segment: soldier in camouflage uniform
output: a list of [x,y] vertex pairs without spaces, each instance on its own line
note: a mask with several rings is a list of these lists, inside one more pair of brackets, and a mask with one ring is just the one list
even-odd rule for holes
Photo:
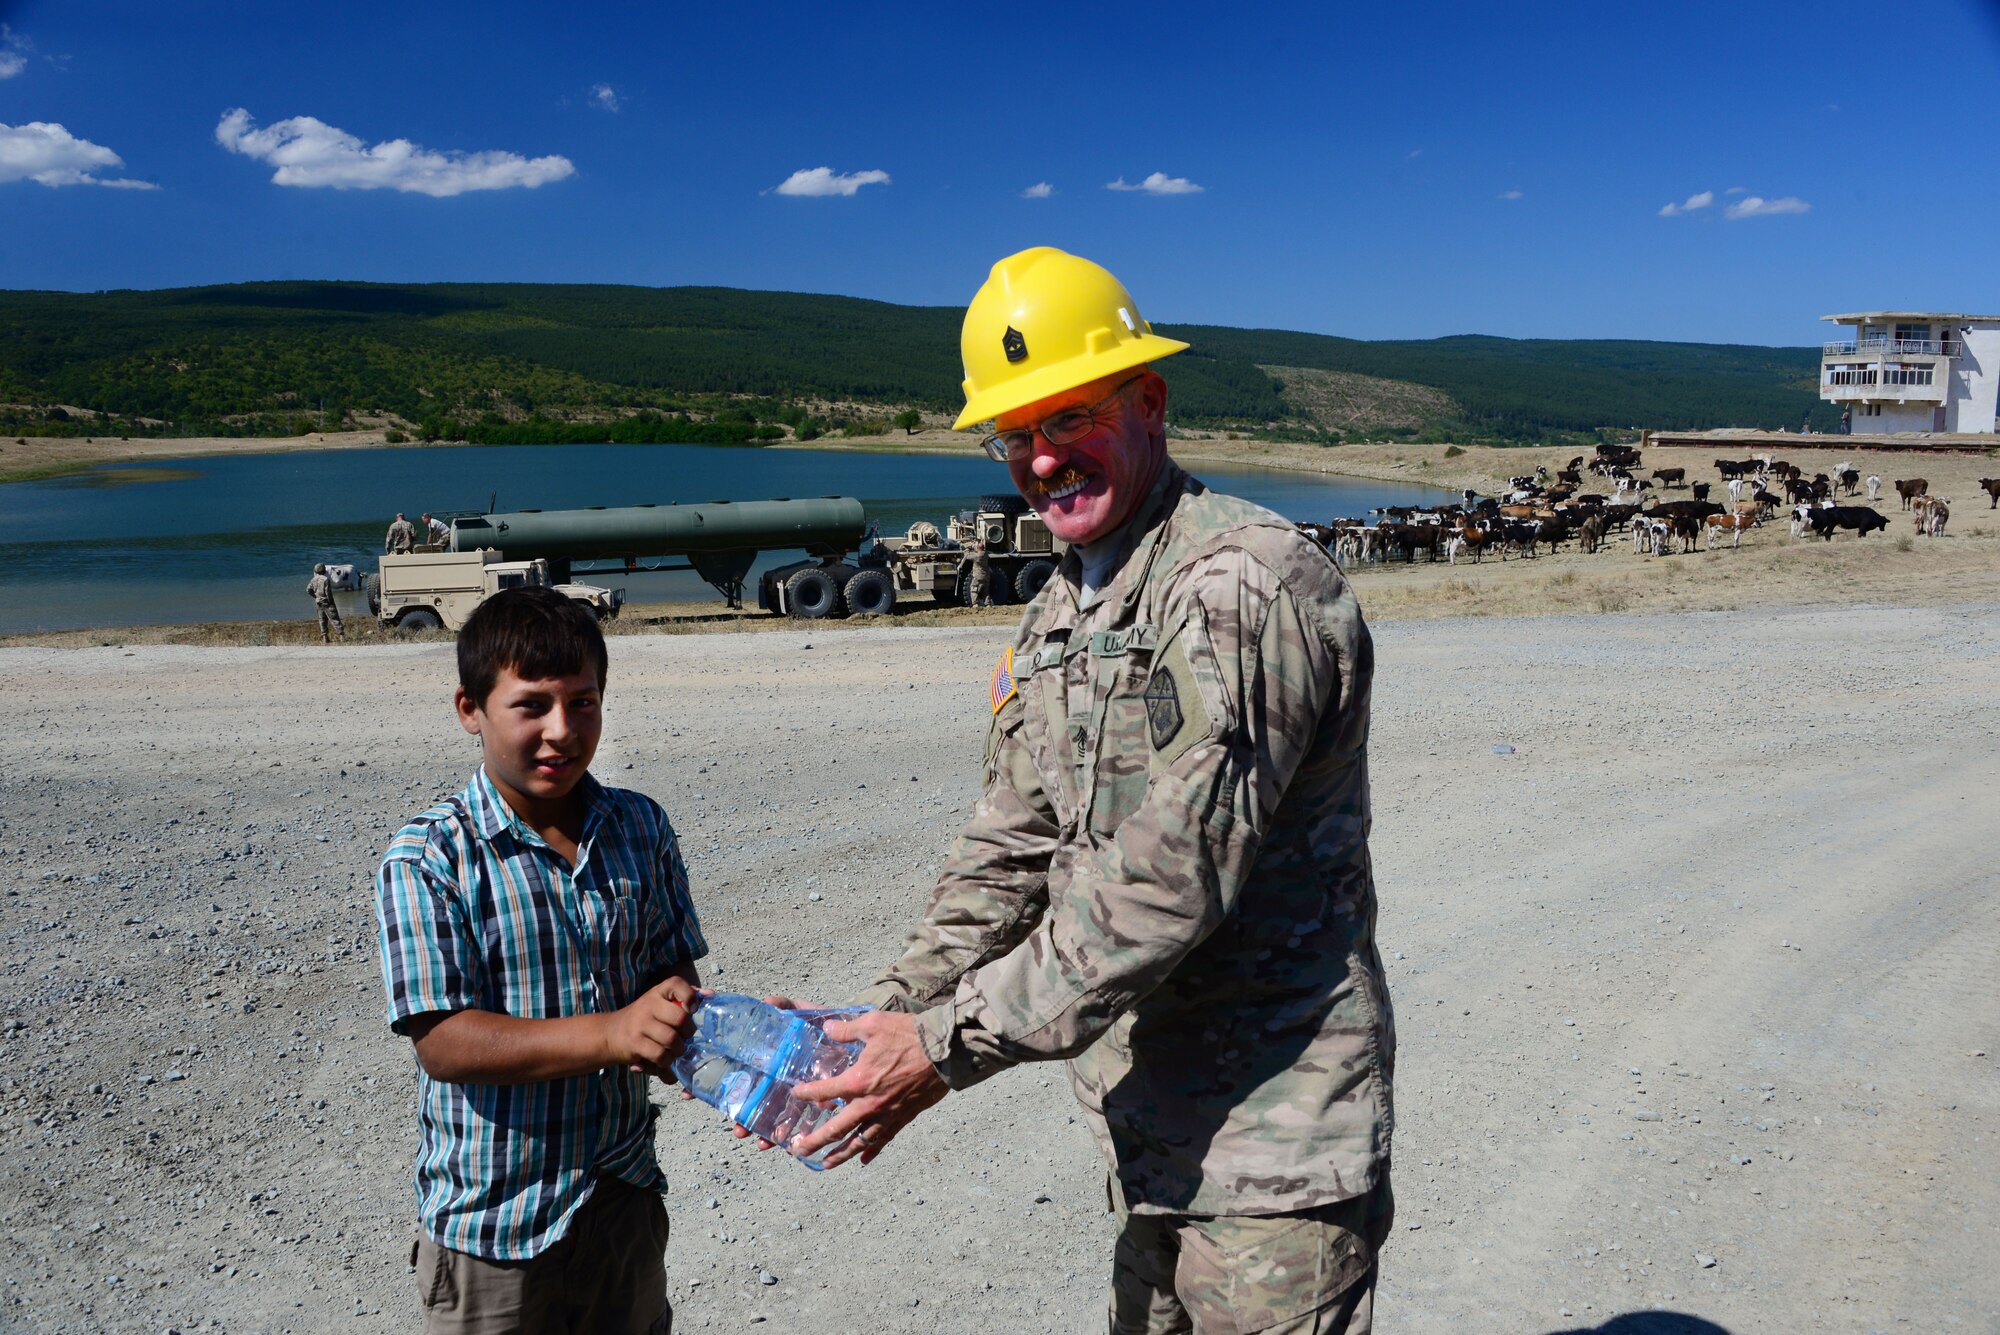
[[[1017,487],[1071,550],[995,664],[982,798],[903,957],[861,996],[881,1010],[830,1032],[868,1045],[846,1074],[800,1092],[851,1101],[800,1153],[858,1130],[843,1152],[867,1159],[930,1103],[1024,1061],[1069,1059],[1074,1090],[1109,1167],[1108,1195],[1120,1218],[1110,1314],[1112,1332],[1360,1332],[1370,1328],[1377,1253],[1392,1220],[1389,1174],[1393,1021],[1375,938],[1366,758],[1373,646],[1352,593],[1328,555],[1275,513],[1208,490],[1165,456],[1165,384],[1145,363],[1184,346],[1151,334],[1117,280],[1086,260],[1038,249],[1002,261],[966,318],[968,419],[997,418],[988,452],[1009,462]],[[1008,363],[1061,358],[1030,399],[994,402],[981,300],[1002,287]],[[1092,310],[1091,283],[1110,293]]]
[[406,554],[411,551],[417,540],[415,527],[408,521],[404,513],[398,512],[386,531],[384,549],[384,554]]
[[333,594],[333,585],[324,563],[317,563],[306,590],[314,602],[318,616],[323,643],[330,643],[329,629],[337,631],[344,641],[344,627]]
[[972,546],[970,564],[967,580],[967,600],[972,606],[985,607],[994,605],[991,593],[992,563],[984,542],[975,542]]

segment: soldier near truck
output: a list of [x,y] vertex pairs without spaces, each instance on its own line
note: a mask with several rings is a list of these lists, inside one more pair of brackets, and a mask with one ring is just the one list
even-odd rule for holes
[[324,563],[317,563],[306,589],[315,604],[323,643],[330,643],[329,629],[337,632],[344,641],[344,627],[333,594],[333,582]]
[[416,531],[403,512],[398,512],[386,532],[383,550],[385,554],[408,554],[416,543]]
[[1113,1332],[1368,1330],[1380,1248],[1394,1216],[1389,1184],[1393,1023],[1376,939],[1366,758],[1373,647],[1353,594],[1328,555],[1276,514],[1204,488],[1165,453],[1166,386],[1149,364],[1187,346],[1153,334],[1124,286],[1098,265],[1047,247],[1002,259],[967,310],[962,337],[968,404],[957,425],[995,421],[985,446],[1068,553],[995,665],[980,707],[989,707],[983,797],[952,853],[908,949],[860,998],[880,1008],[827,1032],[867,1044],[849,1071],[798,1093],[847,1105],[793,1150],[806,1154],[855,1134],[830,1160],[871,1159],[916,1116],[948,1095],[1023,1062],[1063,1059],[1109,1170],[1108,1193],[1119,1218],[1109,1322]]
[[985,607],[995,605],[991,590],[994,566],[983,542],[976,542],[972,545],[967,576],[967,602],[976,607]]

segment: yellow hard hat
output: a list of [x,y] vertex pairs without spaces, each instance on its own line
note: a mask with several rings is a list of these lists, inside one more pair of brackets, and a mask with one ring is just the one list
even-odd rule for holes
[[961,339],[966,404],[953,429],[981,422],[1099,378],[1182,351],[1190,345],[1154,334],[1125,287],[1104,267],[1052,247],[1034,247],[998,261],[966,310]]

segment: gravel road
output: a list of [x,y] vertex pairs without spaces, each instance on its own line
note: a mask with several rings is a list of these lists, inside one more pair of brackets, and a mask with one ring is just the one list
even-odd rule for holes
[[[1375,854],[1399,1036],[1396,1234],[1384,1259],[1380,1326],[1387,1331],[1838,1331],[2000,1329],[2000,1277],[1993,1263],[2000,898],[1988,837],[2000,775],[2000,605],[1408,622],[1378,627]],[[413,1058],[385,1028],[371,908],[371,867],[394,826],[469,774],[477,755],[448,712],[449,646],[355,648],[0,650],[0,689],[16,703],[0,764],[0,1329],[28,1332],[413,1330]],[[721,988],[838,1000],[892,957],[972,799],[996,630],[978,627],[616,639],[600,776],[657,795],[681,829]],[[1037,1066],[948,1099],[874,1165],[818,1175],[730,1140],[707,1108],[670,1102],[660,1124],[673,1230],[668,1266],[681,1329],[952,1333],[1099,1330],[1111,1240],[1099,1170],[1058,1069]]]

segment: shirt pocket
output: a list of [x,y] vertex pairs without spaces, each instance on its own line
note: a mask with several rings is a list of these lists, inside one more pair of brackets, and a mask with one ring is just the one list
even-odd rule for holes
[[595,903],[595,926],[585,946],[591,968],[601,981],[606,1010],[623,1006],[635,998],[646,981],[652,956],[646,894],[638,883],[620,880],[604,886]]

